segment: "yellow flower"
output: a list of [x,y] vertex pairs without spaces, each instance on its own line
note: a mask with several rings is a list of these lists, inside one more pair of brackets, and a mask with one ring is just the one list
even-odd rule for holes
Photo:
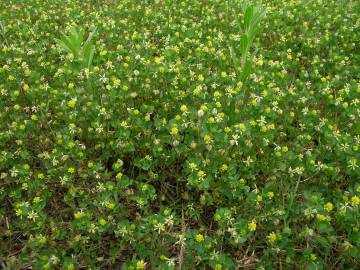
[[201,178],[202,178],[206,175],[204,171],[200,170],[197,174],[198,177]]
[[227,164],[223,164],[220,169],[223,173],[224,172],[227,171],[229,167],[228,166]]
[[113,81],[115,87],[118,87],[120,85],[121,81],[121,80],[117,78],[116,77]]
[[213,117],[209,117],[208,119],[208,123],[215,123],[215,118]]
[[107,206],[108,209],[114,209],[115,208],[115,204],[113,202],[109,202]]
[[106,220],[102,218],[102,219],[99,220],[99,224],[102,226],[106,225],[107,221]]
[[267,237],[270,242],[275,242],[277,239],[277,233],[276,235],[273,231],[272,233],[270,233]]
[[197,234],[195,237],[195,241],[200,243],[201,242],[205,241],[204,240],[204,236],[201,234]]
[[248,229],[251,231],[255,231],[257,226],[256,222],[252,221],[254,222],[249,223],[248,225]]
[[[276,124],[272,123],[268,125],[268,129],[275,129],[275,125]],[[284,148],[287,149],[287,148],[288,147]]]
[[317,214],[317,219],[320,221],[328,221],[330,218],[328,216],[320,214]]
[[23,214],[23,211],[20,209],[16,209],[15,214],[16,212],[16,216],[19,216]]
[[137,261],[136,265],[136,269],[138,270],[142,270],[145,269],[146,263],[142,260],[138,261]]
[[26,82],[23,87],[24,91],[27,92],[28,92],[30,88],[28,84],[27,86]]
[[178,128],[176,127],[172,127],[170,133],[172,135],[177,135],[178,133]]
[[207,143],[207,144],[211,142],[211,136],[207,135],[205,135],[204,138],[205,143]]
[[351,199],[351,205],[354,206],[354,207],[359,205],[360,203],[360,198],[357,196],[353,196]]
[[202,90],[202,86],[200,85],[198,85],[194,90],[194,95],[199,95]]
[[217,270],[222,270],[223,268],[221,264],[216,264],[214,269]]
[[329,202],[325,204],[324,209],[328,212],[332,211],[334,206],[333,205],[331,202]]
[[317,257],[316,255],[312,253],[310,256],[310,258],[313,262],[314,261],[318,258]]
[[67,265],[66,269],[69,270],[74,270],[75,268],[73,263],[71,263]]
[[246,132],[246,128],[245,124],[241,123],[239,123],[238,126],[239,129],[244,132],[245,130]]
[[222,94],[218,91],[215,91],[213,95],[215,98],[221,97]]
[[74,217],[75,219],[79,219],[83,216],[83,212],[79,211],[75,213],[74,212]]
[[196,164],[192,162],[192,163],[189,164],[189,168],[192,170],[194,170],[198,167],[197,166]]
[[137,109],[135,109],[133,112],[134,115],[137,115],[141,112]]
[[76,100],[75,99],[71,99],[71,100],[67,102],[67,105],[72,108],[75,107],[76,103]]
[[180,108],[181,111],[183,112],[187,111],[187,106],[186,105],[182,105]]
[[155,62],[156,64],[160,64],[164,59],[163,55],[162,57],[155,57]]

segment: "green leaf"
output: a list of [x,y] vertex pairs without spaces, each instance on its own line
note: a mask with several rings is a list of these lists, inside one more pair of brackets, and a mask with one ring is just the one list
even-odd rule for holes
[[244,65],[244,67],[242,71],[241,78],[242,81],[245,81],[250,74],[251,72],[251,63],[250,61],[246,61]]
[[90,43],[93,37],[97,32],[97,28],[95,28],[89,35],[86,41],[85,42],[84,46],[88,43]]
[[252,5],[248,5],[246,8],[245,12],[244,21],[244,26],[246,32],[249,29],[251,22],[253,18],[254,11],[254,7]]
[[243,56],[247,54],[248,50],[249,43],[249,39],[248,39],[247,35],[243,35],[241,38],[240,43],[240,47],[241,55]]
[[94,47],[91,43],[87,43],[84,45],[83,52],[83,56],[84,66],[90,70],[94,54]]
[[72,52],[71,48],[67,46],[65,42],[59,39],[55,39],[56,43],[65,51],[69,53],[73,53]]
[[85,63],[85,67],[89,69],[90,71],[92,63],[95,50],[95,48],[93,44],[91,42],[94,35],[95,35],[97,31],[96,27],[89,35],[87,39],[84,44],[83,51],[83,55]]
[[78,30],[76,27],[72,27],[70,30],[68,35],[61,33],[62,37],[61,39],[55,39],[58,45],[64,50],[69,53],[73,53],[75,59],[78,61],[80,60],[82,68],[88,68],[90,71],[94,55],[95,48],[91,41],[96,32],[96,28],[90,33],[85,43],[83,44],[85,33],[83,29]]
[[77,52],[76,47],[74,44],[74,43],[73,39],[72,39],[64,34],[63,32],[62,35],[62,39],[61,39],[71,51],[74,55],[76,58],[78,54],[78,50]]

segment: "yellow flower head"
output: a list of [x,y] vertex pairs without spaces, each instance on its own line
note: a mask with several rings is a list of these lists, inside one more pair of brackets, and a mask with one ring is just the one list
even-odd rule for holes
[[201,234],[197,234],[195,237],[195,241],[200,243],[201,242],[205,241],[204,240],[204,236]]
[[328,212],[332,211],[334,207],[332,203],[330,202],[329,202],[325,204],[324,209]]
[[186,105],[182,105],[180,108],[180,109],[182,112],[186,112],[187,110],[187,106]]
[[81,218],[83,216],[83,212],[79,211],[78,211],[74,213],[74,218],[77,219]]
[[74,99],[72,99],[68,101],[67,104],[69,107],[74,108],[76,104],[76,100]]
[[248,225],[248,229],[251,231],[255,231],[257,226],[256,222],[252,221],[254,222],[249,223]]
[[270,242],[275,242],[277,239],[277,234],[273,232],[271,233],[267,236],[267,237]]
[[223,173],[224,172],[227,171],[229,167],[228,166],[227,164],[223,164],[220,169]]
[[142,270],[145,269],[146,265],[147,264],[143,261],[145,260],[139,260],[141,261],[137,261],[136,265],[136,269],[138,270]]
[[99,221],[99,224],[102,226],[106,225],[107,221],[105,219],[101,218]]
[[204,138],[205,143],[207,143],[207,144],[211,142],[211,136],[207,135],[205,135]]
[[172,135],[177,135],[178,133],[178,128],[176,127],[172,127],[170,133]]
[[354,207],[359,205],[360,203],[360,198],[357,196],[353,196],[351,199],[351,205],[354,206]]

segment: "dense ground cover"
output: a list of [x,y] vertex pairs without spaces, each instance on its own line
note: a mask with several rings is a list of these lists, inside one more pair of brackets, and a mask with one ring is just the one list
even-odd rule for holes
[[[0,1],[0,255],[10,269],[234,269],[359,269],[360,265],[360,151],[360,48],[360,2],[355,0],[265,0],[261,5],[267,14],[250,50],[251,74],[245,79],[241,53],[244,15],[241,1],[201,0],[162,1],[140,0],[48,0]],[[93,32],[91,41],[72,53],[58,40],[69,34],[72,25],[84,29],[84,40]]]

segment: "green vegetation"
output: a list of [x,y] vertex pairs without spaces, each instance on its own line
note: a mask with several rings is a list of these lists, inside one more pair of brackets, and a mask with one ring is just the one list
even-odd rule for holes
[[356,0],[278,0],[251,1],[231,0],[22,0],[0,1],[0,266],[6,262],[6,269],[63,270],[86,269],[216,269],[360,269],[360,46],[360,2]]

